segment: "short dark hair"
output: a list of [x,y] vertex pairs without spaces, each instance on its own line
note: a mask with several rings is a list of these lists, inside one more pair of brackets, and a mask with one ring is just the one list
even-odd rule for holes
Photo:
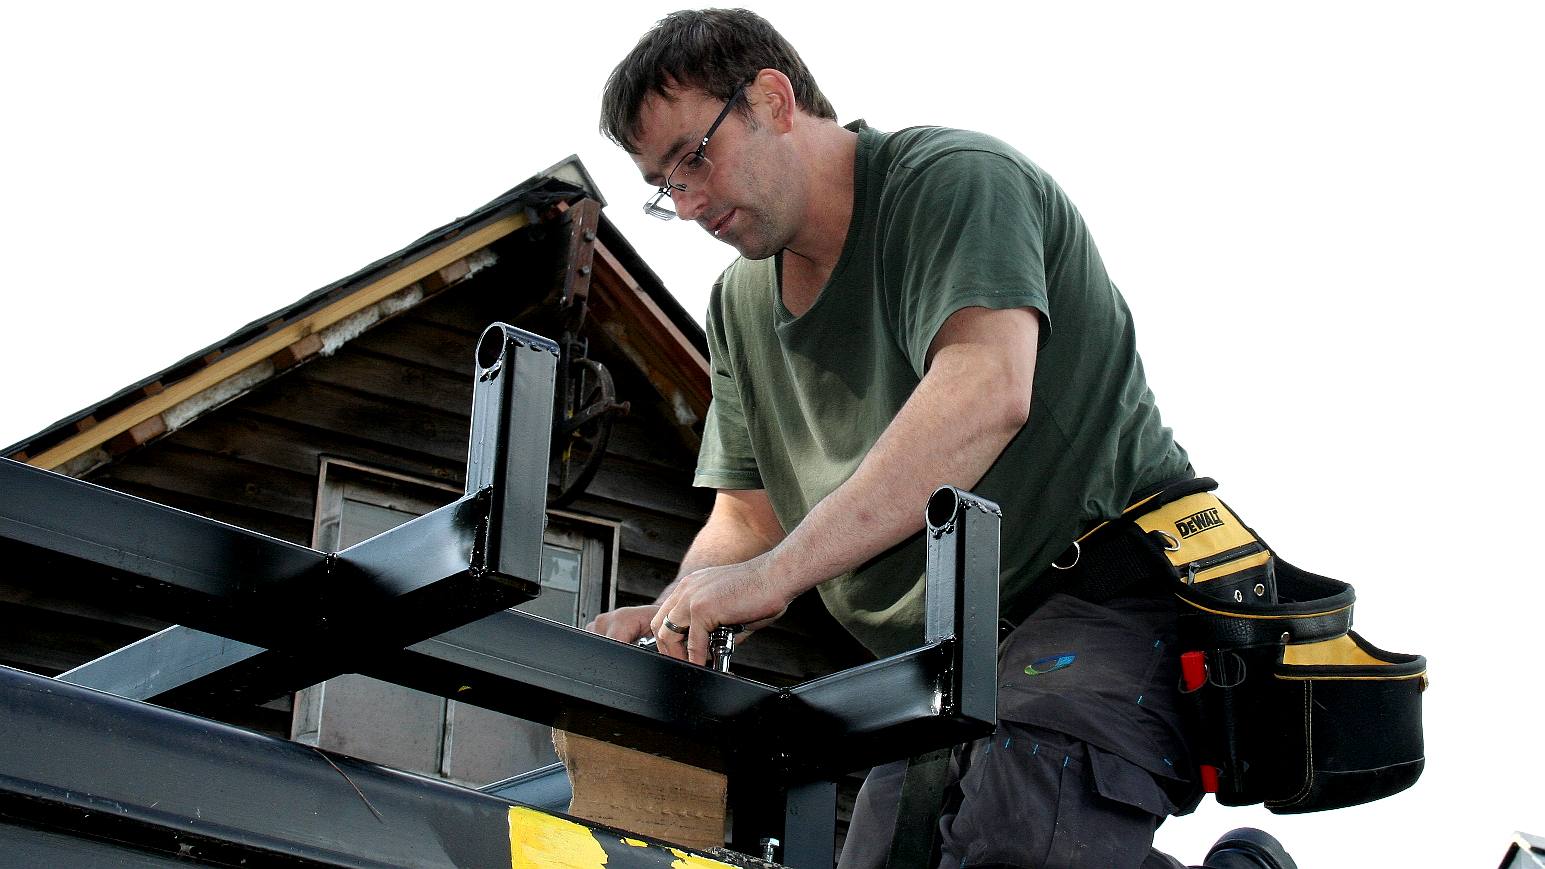
[[[612,71],[603,90],[600,132],[631,153],[637,153],[641,108],[650,93],[669,98],[668,88],[696,88],[722,100],[729,100],[762,69],[777,69],[790,79],[798,108],[818,117],[836,120],[835,112],[794,48],[763,17],[744,9],[709,9],[676,11],[659,21]],[[743,98],[736,111],[750,111]]]

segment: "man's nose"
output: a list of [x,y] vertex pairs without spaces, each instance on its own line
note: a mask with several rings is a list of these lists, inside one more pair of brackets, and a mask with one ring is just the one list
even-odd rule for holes
[[672,197],[678,215],[682,220],[693,221],[702,215],[707,206],[707,197],[699,190],[677,190]]

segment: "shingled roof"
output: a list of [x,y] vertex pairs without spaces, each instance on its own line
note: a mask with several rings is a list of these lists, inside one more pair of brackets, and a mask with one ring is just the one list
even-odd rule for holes
[[[379,321],[409,309],[489,263],[489,245],[524,228],[548,221],[584,199],[606,202],[578,157],[573,156],[522,182],[471,213],[427,233],[409,245],[236,330],[228,336],[0,451],[0,455],[77,476],[121,453],[173,431],[316,354],[329,354]],[[679,424],[689,428],[702,418],[708,402],[707,346],[704,333],[603,213],[599,219],[594,251],[592,289],[597,316],[625,319],[634,328],[627,352],[673,410]]]

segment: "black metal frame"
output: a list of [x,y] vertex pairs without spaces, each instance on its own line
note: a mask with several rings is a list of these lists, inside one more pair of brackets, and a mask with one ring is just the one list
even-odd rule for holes
[[[511,864],[511,801],[146,704],[0,667],[0,855],[0,865],[64,867],[226,866],[481,867]],[[595,828],[585,831],[555,819],[545,826],[598,851],[610,847],[608,866],[678,866],[682,849],[644,841],[636,835]],[[717,853],[691,862],[703,866],[752,866],[755,862]]]
[[784,864],[826,868],[832,864],[836,780],[850,771],[987,735],[994,728],[999,514],[995,505],[948,486],[927,504],[928,561],[925,644],[918,649],[782,690],[507,609],[537,593],[556,345],[498,323],[480,340],[465,498],[339,553],[322,553],[9,461],[0,459],[0,558],[69,575],[82,595],[104,587],[130,590],[124,598],[149,614],[183,623],[62,675],[59,680],[180,709],[208,712],[236,703],[260,702],[345,672],[356,672],[727,773],[735,849],[758,854],[762,838],[780,838]]
[[323,553],[12,461],[0,459],[0,557],[34,570],[69,576],[75,594],[106,595],[127,608],[180,625],[65,674],[60,679],[189,711],[212,713],[237,704],[262,702],[356,668],[373,658],[537,596],[539,583],[556,344],[504,324],[494,324],[479,341],[465,497],[338,553]]

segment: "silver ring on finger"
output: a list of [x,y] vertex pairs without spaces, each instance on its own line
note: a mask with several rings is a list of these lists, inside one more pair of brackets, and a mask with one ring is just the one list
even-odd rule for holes
[[689,631],[689,626],[676,625],[667,617],[664,621],[663,626],[666,630],[683,635],[687,635]]

